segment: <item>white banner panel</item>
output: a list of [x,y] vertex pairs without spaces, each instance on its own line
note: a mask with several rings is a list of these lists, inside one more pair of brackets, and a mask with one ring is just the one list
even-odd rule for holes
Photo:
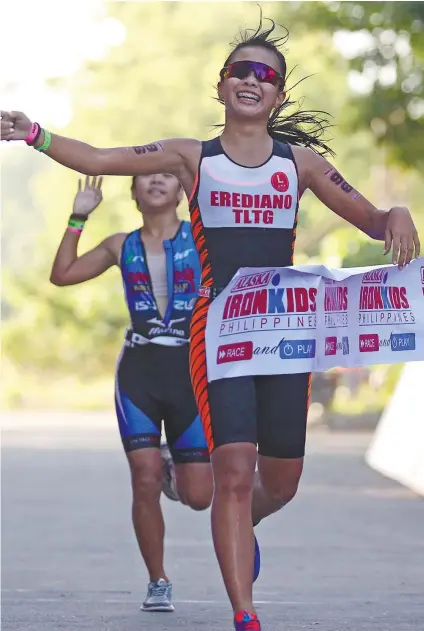
[[424,360],[424,258],[413,261],[406,269],[398,270],[394,265],[374,267],[342,269],[330,269],[323,266],[299,266],[280,268],[241,268],[225,289],[212,303],[209,310],[206,329],[208,381],[246,375],[259,375],[325,371],[336,366],[353,367]]

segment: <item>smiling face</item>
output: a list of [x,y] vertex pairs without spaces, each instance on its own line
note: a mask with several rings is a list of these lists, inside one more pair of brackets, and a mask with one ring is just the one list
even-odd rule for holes
[[[275,85],[266,81],[260,81],[252,71],[243,79],[232,76],[223,79],[218,85],[218,92],[220,99],[225,103],[226,115],[232,117],[259,120],[264,119],[268,120],[270,113],[284,101],[285,96],[284,87],[281,82]],[[272,68],[280,75],[283,71],[279,59],[273,51],[261,46],[247,46],[239,49],[230,56],[229,63],[243,61],[260,62]]]
[[150,213],[159,213],[162,211],[167,211],[171,208],[175,210],[178,205],[181,201],[183,196],[182,188],[178,180],[174,175],[165,173],[166,174],[156,174],[144,176],[138,176],[133,179],[132,196],[137,203],[138,208],[143,214]]

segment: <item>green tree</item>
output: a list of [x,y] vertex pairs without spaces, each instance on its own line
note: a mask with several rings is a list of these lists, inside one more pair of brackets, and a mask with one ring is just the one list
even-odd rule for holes
[[351,81],[361,87],[360,91],[352,96],[350,107],[345,108],[343,124],[346,128],[352,131],[371,128],[378,143],[386,147],[388,160],[423,170],[424,164],[424,101],[423,97],[424,75],[424,2],[340,2],[316,2],[300,3],[299,16],[305,26],[335,34],[336,41],[344,40],[342,48],[349,63]]

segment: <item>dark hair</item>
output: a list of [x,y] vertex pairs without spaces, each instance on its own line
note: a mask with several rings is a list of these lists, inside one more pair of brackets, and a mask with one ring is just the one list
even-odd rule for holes
[[[297,102],[291,100],[288,94],[283,103],[273,111],[269,119],[267,127],[269,135],[279,142],[308,147],[322,155],[328,154],[335,156],[334,152],[322,138],[326,130],[332,126],[328,119],[332,116],[325,111],[301,110],[303,99]],[[285,88],[286,82],[291,73],[287,74],[287,68],[285,56],[280,48],[287,43],[289,36],[289,30],[282,26],[283,35],[279,37],[270,37],[276,29],[276,23],[271,19],[266,19],[271,23],[269,28],[263,28],[262,12],[260,8],[260,21],[256,30],[252,29],[240,31],[239,35],[232,44],[232,51],[225,61],[224,66],[228,65],[237,51],[247,47],[260,47],[272,51],[278,59],[280,66],[280,73],[285,81],[281,89]],[[286,110],[296,104],[298,109],[290,114],[285,114]],[[290,90],[298,85],[305,79],[300,79]]]
[[[130,191],[131,189],[131,194],[134,198],[134,193],[135,189],[136,181],[137,176],[133,176],[131,180],[131,186]],[[137,209],[137,210],[141,212],[140,209],[139,204],[136,198],[134,199]]]

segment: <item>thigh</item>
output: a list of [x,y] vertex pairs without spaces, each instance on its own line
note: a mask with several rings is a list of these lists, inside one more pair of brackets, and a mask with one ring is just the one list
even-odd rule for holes
[[275,458],[285,458],[289,459],[302,458],[305,450],[306,428],[310,393],[311,377],[308,373],[262,376],[255,378],[258,413],[258,435],[259,455]]
[[248,443],[257,444],[257,410],[254,377],[235,377],[213,381],[208,384],[208,395],[210,410],[210,420],[213,444],[213,448],[234,443]]
[[144,369],[140,367],[137,355],[125,348],[118,363],[116,375],[115,394],[115,404],[121,438],[126,452],[147,448],[160,448],[161,426],[163,414],[160,403],[155,399],[150,391],[149,380],[143,380]]
[[243,442],[257,444],[256,419],[256,402],[254,377],[239,377],[219,380],[208,382],[207,370],[205,334],[208,310],[210,305],[209,299],[199,298],[196,303],[191,323],[190,358],[190,370],[192,385],[210,453],[217,447],[229,444]]
[[181,488],[189,492],[195,489],[206,489],[212,486],[212,476],[210,464],[209,462],[191,462],[189,463],[179,463],[175,468],[175,472],[178,490]]
[[189,367],[189,351],[188,347],[169,348],[166,357],[167,365],[164,369],[161,390],[161,399],[163,403],[164,414],[163,418],[168,444],[175,464],[194,463],[209,463],[208,447],[196,403],[191,383]]
[[184,397],[182,392],[176,394],[173,400],[168,400],[165,407],[164,418],[164,423],[168,445],[170,449],[174,463],[176,464],[199,463],[209,463],[209,452],[202,424],[197,408],[189,380],[190,387]]

